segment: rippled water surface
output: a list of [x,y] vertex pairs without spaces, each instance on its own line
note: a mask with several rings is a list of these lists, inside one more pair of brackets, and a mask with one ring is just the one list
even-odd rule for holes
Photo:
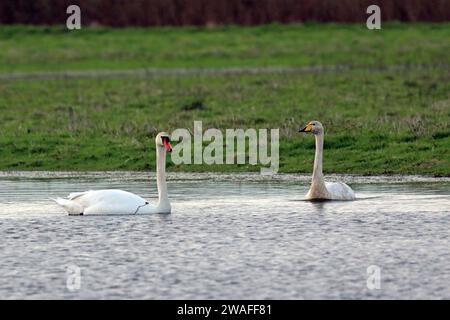
[[[450,298],[450,181],[445,179],[389,177],[331,177],[345,180],[354,188],[359,200],[351,202],[325,202],[315,203],[300,201],[308,188],[308,177],[289,175],[267,178],[256,175],[175,174],[170,176],[168,184],[173,211],[170,215],[124,216],[90,216],[70,217],[48,198],[65,195],[69,192],[105,188],[121,188],[155,201],[156,188],[153,176],[126,173],[82,175],[74,174],[51,175],[30,173],[2,174],[0,178],[0,299],[71,298],[168,299],[307,299]],[[380,289],[369,289],[367,268],[374,265],[380,268]],[[68,266],[78,266],[81,273],[80,288],[74,287],[73,274],[67,272]]]

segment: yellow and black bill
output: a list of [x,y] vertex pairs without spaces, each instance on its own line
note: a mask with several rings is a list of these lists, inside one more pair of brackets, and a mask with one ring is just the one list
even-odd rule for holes
[[312,130],[312,124],[308,123],[310,124],[308,124],[303,128],[298,131],[300,132],[311,132]]

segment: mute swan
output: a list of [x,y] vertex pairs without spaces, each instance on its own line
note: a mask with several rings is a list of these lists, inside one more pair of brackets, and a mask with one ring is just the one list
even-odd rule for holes
[[314,134],[316,147],[312,180],[311,186],[309,191],[305,197],[308,200],[355,200],[355,195],[352,189],[347,184],[340,182],[332,183],[324,181],[322,169],[322,161],[324,133],[324,129],[321,123],[317,121],[310,121],[304,128],[299,130],[299,132],[309,132]]
[[156,206],[151,204],[144,199],[132,193],[120,190],[111,189],[103,190],[93,190],[81,192],[70,193],[67,199],[58,198],[53,200],[67,211],[69,215],[108,214],[139,214],[162,213],[171,213],[171,206],[168,198],[165,171],[166,159],[166,152],[172,152],[169,135],[164,132],[160,132],[155,139],[156,145],[157,171],[157,184],[159,200]]

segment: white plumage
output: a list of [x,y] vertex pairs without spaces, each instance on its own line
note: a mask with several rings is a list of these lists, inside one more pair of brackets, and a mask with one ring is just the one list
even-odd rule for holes
[[322,124],[317,121],[311,121],[304,128],[299,131],[302,132],[309,132],[313,133],[315,137],[316,147],[312,180],[311,186],[309,191],[305,197],[308,200],[355,200],[356,198],[352,189],[346,184],[342,182],[325,182],[324,179],[322,170],[323,150],[323,144],[324,130]]
[[67,211],[69,215],[98,215],[107,214],[111,215],[118,214],[139,214],[162,213],[171,213],[171,206],[168,198],[165,171],[166,151],[171,152],[170,138],[167,133],[162,132],[158,134],[155,140],[156,146],[157,170],[158,203],[154,206],[141,197],[135,194],[126,191],[113,189],[99,190],[94,190],[70,193],[67,198],[58,198],[53,200]]
[[60,205],[71,215],[78,215],[82,214],[91,215],[108,214],[112,215],[117,214],[141,214],[158,213],[158,208],[151,204],[141,197],[132,193],[126,191],[113,189],[109,189],[105,190],[93,190],[69,194],[68,199],[58,198],[54,200]]

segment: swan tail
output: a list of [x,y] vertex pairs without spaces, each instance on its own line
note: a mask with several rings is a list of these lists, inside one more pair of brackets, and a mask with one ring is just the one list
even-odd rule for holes
[[55,199],[50,199],[52,200],[62,207],[67,211],[69,215],[82,215],[84,210],[83,210],[82,206],[75,202],[74,201],[65,199],[59,197]]

